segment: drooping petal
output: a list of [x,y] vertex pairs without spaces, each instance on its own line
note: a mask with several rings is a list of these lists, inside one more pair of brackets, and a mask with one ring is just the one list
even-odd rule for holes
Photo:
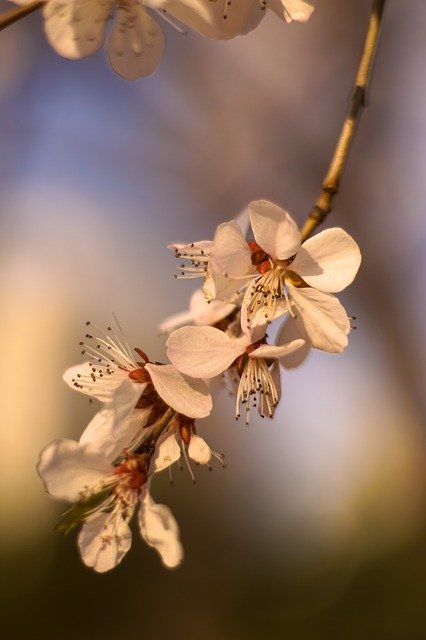
[[132,540],[131,530],[126,522],[119,513],[113,518],[110,513],[104,513],[100,512],[88,517],[84,523],[78,536],[77,542],[83,563],[87,566],[93,568],[96,572],[101,573],[111,570],[119,564],[124,556],[130,548]]
[[190,440],[188,448],[188,453],[189,457],[199,464],[208,464],[211,458],[212,454],[210,448],[204,439],[196,434],[192,434]]
[[158,552],[163,563],[168,568],[175,568],[180,564],[183,558],[183,549],[180,541],[178,525],[170,509],[166,505],[160,504],[156,504],[151,497],[147,488],[144,488],[141,493],[140,498],[141,503],[138,520],[141,535],[148,545],[152,547]]
[[311,288],[298,288],[291,286],[288,291],[304,325],[307,334],[313,346],[319,349],[329,352],[342,352],[348,343],[347,335],[350,329],[349,320],[345,310],[335,296],[321,292]]
[[102,410],[97,413],[84,431],[79,441],[80,445],[90,444],[92,449],[104,454],[108,460],[113,461],[122,453],[125,448],[129,448],[133,441],[145,426],[151,411],[151,407],[140,409],[134,409],[121,421],[117,425],[117,419],[116,410],[111,408]]
[[55,499],[73,502],[80,500],[87,489],[94,485],[109,474],[113,473],[114,469],[106,457],[101,453],[94,450],[88,445],[81,446],[75,441],[67,439],[54,441],[42,450],[37,468],[38,472],[41,477],[48,492]]
[[181,454],[181,449],[177,441],[175,432],[173,431],[163,434],[158,440],[154,454],[151,460],[150,469],[154,474],[170,466],[180,458]]
[[114,4],[113,0],[102,1],[98,0],[50,0],[44,5],[43,12],[45,21],[44,27],[47,38],[54,49],[62,56],[72,59],[80,59],[95,53],[103,46],[106,26]]
[[242,278],[249,275],[255,271],[255,267],[252,265],[250,248],[240,226],[235,220],[221,224],[217,227],[214,239],[214,247],[213,256],[216,266],[225,278],[229,277],[234,278]]
[[182,23],[208,37],[216,39],[228,39],[248,32],[256,27],[264,16],[258,0],[245,0],[238,2],[232,2],[204,0],[149,0],[150,6],[157,6]]
[[280,357],[280,362],[285,368],[289,369],[297,367],[303,363],[311,349],[311,342],[307,334],[302,321],[299,317],[295,317],[289,316],[282,324],[278,332],[276,341],[277,345],[285,344],[295,339],[302,338],[305,342],[303,346],[290,353]]
[[303,278],[307,284],[314,288],[327,293],[340,292],[353,281],[361,263],[361,254],[357,243],[342,228],[331,228],[323,231],[309,239],[303,244],[292,263],[290,268]]
[[254,358],[272,358],[277,359],[292,353],[305,345],[305,340],[298,338],[286,344],[280,345],[271,345],[265,344],[260,346],[249,354],[249,357]]
[[166,343],[168,359],[181,371],[193,377],[211,378],[217,375],[229,367],[239,355],[245,351],[245,347],[248,343],[246,338],[245,343],[231,338],[217,328],[207,327],[185,327],[178,329],[170,335]]
[[161,29],[152,17],[148,14],[140,3],[135,0],[127,0],[127,2],[119,4],[116,21],[108,46],[108,54],[111,65],[114,71],[127,80],[133,80],[150,75],[157,67],[163,55],[165,44],[164,35]]
[[274,203],[264,200],[253,201],[249,205],[249,214],[252,228],[255,240],[260,247],[274,260],[285,260],[296,254],[300,246],[300,233],[296,224],[289,214]]
[[308,20],[315,8],[309,3],[302,0],[267,0],[265,4],[267,8],[271,9],[279,17],[287,22],[298,21],[304,22]]
[[157,365],[149,363],[146,368],[150,375],[156,391],[165,402],[176,411],[192,418],[203,418],[210,414],[212,407],[212,399],[207,386],[203,380],[198,379],[184,375],[172,365]]

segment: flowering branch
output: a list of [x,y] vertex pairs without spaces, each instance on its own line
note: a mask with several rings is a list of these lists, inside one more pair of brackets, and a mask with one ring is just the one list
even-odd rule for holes
[[331,210],[333,197],[339,190],[340,180],[363,108],[366,104],[366,92],[372,70],[380,31],[382,16],[386,0],[374,0],[372,11],[366,35],[362,54],[357,73],[347,115],[344,122],[328,171],[322,185],[322,190],[312,210],[307,217],[301,232],[302,241],[306,240],[323,221]]
[[25,17],[36,11],[42,7],[45,1],[36,1],[29,4],[15,9],[1,16],[0,17],[0,31],[4,29]]

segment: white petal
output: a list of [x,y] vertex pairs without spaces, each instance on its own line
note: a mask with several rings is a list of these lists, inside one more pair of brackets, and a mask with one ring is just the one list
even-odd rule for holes
[[200,418],[205,417],[210,414],[212,407],[212,399],[207,387],[203,380],[197,379],[183,375],[172,365],[157,365],[149,363],[146,368],[150,375],[156,391],[165,402],[176,411],[192,418]]
[[276,341],[277,345],[285,344],[298,338],[303,338],[305,341],[304,345],[300,348],[289,354],[285,355],[280,358],[280,363],[288,369],[294,368],[301,365],[306,358],[312,346],[305,329],[302,321],[299,317],[294,318],[290,315],[283,323],[278,332]]
[[190,302],[190,309],[194,324],[203,326],[215,324],[226,317],[235,310],[236,306],[235,304],[224,302],[220,300],[207,301],[201,288],[199,288],[192,294]]
[[348,343],[347,335],[350,329],[350,324],[345,310],[336,297],[330,294],[326,294],[310,288],[297,288],[290,286],[289,292],[292,299],[303,322],[306,332],[313,346],[319,349],[330,352],[342,352]]
[[277,345],[260,345],[259,347],[249,354],[249,357],[254,358],[280,358],[287,355],[292,353],[305,345],[305,340],[301,339],[296,339],[286,344],[275,346]]
[[192,243],[173,243],[168,245],[167,248],[171,250],[176,250],[180,253],[182,253],[182,257],[186,257],[185,254],[191,255],[195,253],[203,253],[207,256],[210,254],[214,247],[214,242],[210,240],[208,241],[200,241]]
[[285,20],[286,22],[299,21],[303,22],[308,20],[314,10],[313,6],[303,0],[267,0],[267,7],[273,11],[281,18]]
[[278,206],[271,202],[263,200],[251,202],[249,206],[249,212],[251,224],[255,240],[260,247],[273,259],[285,260],[296,254],[300,246],[300,233],[296,224],[289,214]]
[[90,444],[92,449],[104,454],[108,460],[113,461],[122,453],[124,449],[129,447],[137,436],[145,426],[151,411],[151,407],[140,409],[134,409],[123,419],[117,422],[117,412],[113,409],[105,409],[98,412],[83,432],[79,442],[79,445]]
[[55,441],[42,450],[37,468],[39,474],[44,482],[46,489],[53,498],[71,502],[75,502],[81,499],[84,491],[108,475],[114,472],[114,469],[106,457],[102,454],[91,449],[90,445],[81,446],[75,441],[67,439]]
[[183,327],[172,333],[167,340],[167,354],[169,359],[180,371],[194,377],[211,378],[217,375],[229,367],[239,355],[245,351],[245,345],[241,342],[231,338],[218,329],[211,327]]
[[[158,329],[160,334],[168,334],[174,330],[179,327],[190,323],[194,321],[193,314],[190,310],[180,312],[172,315],[168,317],[159,325]],[[201,289],[201,291],[204,300],[204,296]]]
[[84,523],[78,536],[77,541],[82,560],[86,566],[93,568],[97,572],[102,573],[110,570],[119,564],[124,556],[130,548],[132,539],[132,535],[129,526],[119,513],[115,518],[112,518],[110,513],[96,513],[88,518]]
[[247,206],[243,211],[234,218],[235,222],[239,225],[244,236],[245,238],[247,234],[250,226],[250,224],[248,207]]
[[[240,34],[244,34],[255,28],[264,16],[265,12],[261,10],[259,0],[245,0],[238,2],[232,2],[225,5],[225,1],[187,0],[149,0],[150,5],[159,6],[166,9],[168,14],[176,18],[184,24],[206,36],[217,39],[228,39]],[[223,18],[226,10],[226,19]]]
[[154,474],[168,467],[178,460],[181,455],[181,449],[177,441],[175,431],[164,433],[158,440],[154,454],[151,460],[150,469]]
[[158,25],[138,2],[133,0],[119,7],[114,28],[108,46],[108,53],[111,65],[114,71],[127,80],[133,80],[150,75],[155,70],[162,58],[165,46],[164,35],[161,29]]
[[179,528],[175,519],[171,511],[166,505],[160,504],[156,504],[151,497],[147,489],[141,491],[141,504],[138,518],[141,536],[146,542],[158,552],[164,565],[169,568],[175,568],[180,564],[183,558],[183,550],[179,536]]
[[114,2],[110,0],[103,2],[99,0],[49,0],[45,5],[43,11],[45,22],[44,26],[46,35],[53,48],[62,56],[72,59],[79,59],[96,53],[103,46],[106,24]]
[[[68,368],[63,375],[63,379],[71,388],[89,396],[94,397],[104,402],[110,402],[117,391],[124,381],[129,380],[128,373],[122,370],[117,367],[112,375],[106,374],[101,378],[96,371],[96,381],[92,380],[93,368],[93,361],[82,363]],[[126,387],[130,392],[130,388]]]
[[239,224],[235,221],[231,221],[226,223],[220,224],[217,228],[214,239],[214,250],[212,255],[214,259],[215,264],[224,277],[232,277],[237,278],[246,276],[254,272],[256,268],[252,265],[251,256],[251,252],[248,244]]
[[199,464],[207,464],[210,460],[212,455],[211,450],[205,440],[196,434],[192,434],[190,440],[188,449],[188,453],[189,457]]
[[207,268],[203,290],[205,298],[210,301],[219,300],[225,301],[229,303],[233,303],[238,299],[241,289],[247,281],[248,278],[241,277],[235,278],[228,276],[224,276],[216,263],[214,255],[212,255],[207,265]]
[[327,293],[339,292],[349,285],[353,281],[361,263],[361,254],[357,243],[342,228],[333,228],[325,230],[309,239],[302,245],[295,259],[289,268],[301,276],[311,287]]

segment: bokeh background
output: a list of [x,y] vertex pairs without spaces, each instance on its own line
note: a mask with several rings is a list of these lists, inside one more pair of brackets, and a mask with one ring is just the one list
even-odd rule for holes
[[[112,74],[103,53],[78,63],[61,59],[44,41],[41,17],[34,15],[0,34],[0,110],[1,312],[0,316],[2,561],[3,629],[13,638],[78,640],[129,638],[279,639],[304,640],[338,639],[423,640],[426,636],[424,606],[426,593],[424,393],[425,369],[425,233],[426,49],[424,0],[388,0],[372,88],[329,225],[343,225],[361,244],[364,260],[358,279],[341,300],[358,321],[347,351],[339,357],[315,352],[301,368],[284,375],[284,398],[273,422],[253,421],[248,429],[233,420],[233,404],[223,392],[211,417],[198,427],[215,449],[226,454],[228,468],[198,469],[195,487],[186,473],[175,472],[175,485],[170,488],[167,477],[155,479],[154,498],[170,504],[179,522],[186,553],[184,565],[172,573],[163,569],[154,553],[135,538],[131,552],[114,572],[99,577],[80,565],[73,535],[63,538],[53,529],[63,505],[49,501],[35,470],[39,450],[56,437],[77,437],[96,408],[61,382],[62,370],[80,360],[78,344],[87,319],[108,326],[115,311],[130,341],[157,359],[164,358],[164,339],[157,335],[157,324],[167,315],[186,308],[194,282],[173,281],[174,258],[165,248],[168,242],[211,238],[215,225],[234,216],[252,199],[264,197],[281,204],[301,223],[317,195],[345,112],[369,14],[370,0],[320,0],[309,24],[285,26],[271,13],[253,34],[227,42],[208,41],[193,33],[182,35],[164,23],[168,51],[154,76],[131,84]],[[10,10],[10,3],[0,1],[0,11]]]

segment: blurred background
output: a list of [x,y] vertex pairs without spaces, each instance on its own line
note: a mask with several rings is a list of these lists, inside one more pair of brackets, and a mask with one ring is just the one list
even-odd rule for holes
[[[60,58],[44,40],[41,15],[30,17],[0,33],[0,246],[2,443],[1,474],[4,628],[13,638],[81,640],[124,637],[223,640],[256,639],[326,640],[335,639],[423,640],[426,636],[424,605],[426,595],[424,382],[425,378],[425,230],[426,53],[424,0],[388,0],[371,92],[328,226],[341,225],[362,245],[363,265],[355,284],[340,299],[357,320],[348,350],[339,357],[315,352],[301,368],[283,375],[284,397],[274,421],[253,421],[248,429],[233,420],[233,403],[223,392],[211,418],[197,426],[215,450],[226,453],[227,469],[197,469],[197,485],[177,469],[173,488],[163,476],[154,483],[154,498],[170,505],[179,521],[187,558],[180,569],[168,573],[135,533],[133,549],[114,572],[100,577],[81,565],[73,536],[63,537],[53,529],[63,506],[47,498],[35,470],[40,449],[57,437],[78,437],[96,408],[61,382],[62,370],[81,359],[78,346],[87,318],[105,327],[116,312],[131,344],[147,350],[152,359],[164,359],[164,339],[157,335],[157,325],[165,316],[185,308],[196,282],[173,281],[175,262],[167,243],[211,238],[216,225],[233,217],[252,199],[269,198],[287,209],[302,224],[319,191],[346,109],[370,11],[371,0],[318,0],[316,12],[307,24],[285,26],[271,13],[253,33],[229,42],[209,41],[194,33],[182,35],[164,22],[168,49],[155,75],[133,84],[112,74],[103,52],[87,60],[72,62]],[[8,11],[12,4],[0,1],[0,11]]]

